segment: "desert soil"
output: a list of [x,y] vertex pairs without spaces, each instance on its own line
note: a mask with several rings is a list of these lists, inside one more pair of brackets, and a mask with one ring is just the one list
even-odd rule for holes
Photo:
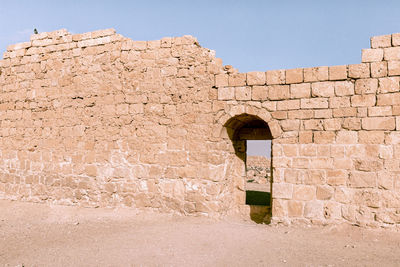
[[16,202],[0,200],[0,266],[188,266],[400,266],[400,233],[394,230],[382,229],[369,230],[353,226],[344,225],[338,226],[276,226],[257,224],[249,220],[234,218],[227,218],[219,221],[201,217],[185,217],[162,214],[142,213],[138,214],[130,209],[121,208],[115,209],[87,208]]

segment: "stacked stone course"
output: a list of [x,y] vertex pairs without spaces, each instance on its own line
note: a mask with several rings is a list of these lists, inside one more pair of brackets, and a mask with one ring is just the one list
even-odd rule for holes
[[147,208],[189,214],[226,215],[244,209],[245,163],[237,157],[228,132],[239,129],[245,122],[225,123],[246,113],[267,122],[272,135],[272,217],[274,222],[334,223],[348,222],[366,226],[391,226],[400,224],[400,34],[371,37],[371,49],[362,49],[362,64],[242,73],[216,59],[213,52],[200,46],[195,38],[188,36],[149,41],[134,41],[108,30],[72,35],[65,30],[33,35],[30,41],[9,46],[0,63],[1,100],[0,105],[0,197],[4,198],[90,206],[113,206],[124,205],[139,209]]

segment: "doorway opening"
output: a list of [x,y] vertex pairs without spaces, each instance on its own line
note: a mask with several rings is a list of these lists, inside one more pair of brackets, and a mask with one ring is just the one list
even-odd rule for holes
[[267,123],[255,115],[244,114],[233,117],[226,125],[228,133],[233,143],[236,155],[243,160],[245,167],[244,181],[245,201],[243,204],[250,206],[250,218],[257,223],[269,223],[271,218],[271,208],[272,198],[271,194],[272,182],[272,135]]

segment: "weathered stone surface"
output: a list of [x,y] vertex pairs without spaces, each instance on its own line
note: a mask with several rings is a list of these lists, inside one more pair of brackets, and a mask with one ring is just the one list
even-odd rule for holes
[[285,70],[274,70],[272,71],[267,71],[266,73],[266,77],[267,85],[285,84]]
[[387,76],[388,72],[388,64],[386,61],[382,61],[380,62],[372,62],[371,65],[371,77],[375,78],[378,77],[383,77]]
[[265,72],[250,72],[248,73],[247,74],[247,85],[262,85],[266,84],[266,77]]
[[329,79],[328,67],[326,66],[321,66],[323,67],[305,68],[304,69],[304,82],[308,82],[325,81]]
[[391,117],[387,118],[383,117],[378,117],[374,118],[363,118],[362,121],[362,128],[365,130],[393,130],[396,128],[395,119],[396,118]]
[[273,85],[267,87],[268,89],[268,96],[270,100],[280,100],[287,99],[290,97],[289,86],[287,85]]
[[333,96],[335,95],[334,90],[334,84],[330,82],[319,82],[315,83],[312,83],[312,96],[315,97],[328,97]]
[[376,79],[358,79],[355,83],[355,93],[358,94],[373,94],[377,92],[378,84],[378,80]]
[[299,83],[303,82],[304,78],[303,77],[303,69],[299,68],[298,69],[294,69],[286,70],[286,83],[289,84],[295,83]]
[[293,98],[309,98],[311,94],[310,84],[308,83],[302,83],[300,84],[291,84],[290,87],[290,97]]
[[345,65],[342,65],[338,66],[333,66],[329,67],[329,80],[343,80],[347,79],[348,76],[347,71],[347,66]]
[[400,108],[400,34],[371,38],[372,49],[363,49],[361,64],[259,72],[240,73],[231,66],[223,66],[222,60],[215,57],[213,52],[198,45],[196,38],[187,36],[150,41],[134,41],[108,30],[72,35],[65,30],[33,35],[31,41],[9,46],[0,63],[0,123],[0,197],[5,198],[91,206],[127,206],[138,209],[148,209],[189,214],[206,214],[217,217],[242,210],[246,200],[245,178],[251,176],[244,162],[251,163],[251,157],[246,157],[246,139],[272,139],[272,191],[272,216],[282,221],[297,221],[327,223],[347,221],[364,225],[400,224],[396,210],[400,208],[398,193],[400,189]]
[[253,100],[267,100],[268,98],[268,87],[266,86],[253,86],[252,89],[251,95]]
[[383,60],[384,50],[382,49],[362,49],[362,62],[374,62],[381,61]]
[[353,64],[348,66],[349,72],[348,76],[351,78],[369,78],[370,76],[370,71],[369,64],[365,63],[361,63],[363,64]]
[[380,35],[382,36],[377,36],[371,37],[371,48],[379,48],[390,47],[391,45],[391,35]]
[[388,61],[393,60],[400,60],[400,47],[391,47],[389,48],[384,48],[384,60]]

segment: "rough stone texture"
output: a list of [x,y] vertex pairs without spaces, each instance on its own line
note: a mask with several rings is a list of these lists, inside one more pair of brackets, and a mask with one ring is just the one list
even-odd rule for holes
[[364,50],[362,64],[260,72],[240,73],[230,66],[224,66],[211,50],[201,47],[195,38],[188,36],[169,38],[153,41],[135,41],[124,37],[109,29],[88,33],[72,35],[65,30],[33,35],[30,41],[9,46],[0,63],[1,100],[0,105],[0,198],[88,206],[129,206],[136,209],[148,209],[185,214],[200,214],[217,217],[245,210],[244,186],[246,177],[243,142],[237,139],[237,133],[244,127],[250,136],[266,129],[245,128],[254,121],[267,123],[272,144],[272,222],[336,223],[347,222],[364,226],[391,226],[400,224],[396,219],[400,211],[400,150],[399,33],[371,38],[371,49]]

